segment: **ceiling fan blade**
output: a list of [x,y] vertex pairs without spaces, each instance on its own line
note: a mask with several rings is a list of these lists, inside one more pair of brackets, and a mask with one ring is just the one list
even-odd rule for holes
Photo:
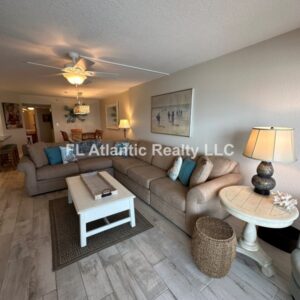
[[92,83],[92,80],[90,79],[88,79],[84,81],[83,84],[84,85],[88,85]]
[[28,64],[29,64],[42,67],[50,68],[59,70],[63,70],[61,68],[53,66],[43,64],[29,61],[25,62]]
[[52,74],[48,74],[42,76],[44,77],[56,77],[61,76],[64,74],[62,73],[56,73]]
[[90,67],[96,63],[90,60],[88,60],[84,58],[80,57],[79,59],[74,66],[77,67],[78,67],[85,71],[86,70]]
[[107,78],[116,78],[120,75],[116,73],[102,72],[90,71],[86,71],[85,74],[90,77],[94,77]]
[[125,64],[114,62],[111,61],[98,58],[94,58],[85,56],[84,55],[80,55],[80,57],[96,62],[100,62],[104,63],[109,64],[120,66],[128,68],[135,69],[143,71],[155,73],[165,75],[170,75],[169,73],[158,71],[150,69],[144,68],[139,67],[126,64]]

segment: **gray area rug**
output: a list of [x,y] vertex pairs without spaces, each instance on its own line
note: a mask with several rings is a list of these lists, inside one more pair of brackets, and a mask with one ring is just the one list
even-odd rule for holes
[[[136,226],[132,229],[129,223],[124,224],[88,238],[86,247],[81,248],[79,238],[79,218],[73,205],[67,203],[67,198],[54,199],[56,200],[49,201],[49,209],[51,228],[53,267],[53,271],[60,269],[81,259],[92,254],[129,238],[144,231],[153,227],[137,210],[136,212]],[[108,221],[112,222],[128,216],[128,212],[124,212],[108,217]],[[103,220],[98,220],[88,224],[87,228],[90,230],[105,224]]]

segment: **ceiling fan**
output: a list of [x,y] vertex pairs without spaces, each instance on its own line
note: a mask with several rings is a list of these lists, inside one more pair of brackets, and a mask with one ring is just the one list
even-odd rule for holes
[[62,68],[57,67],[31,61],[27,61],[27,63],[32,65],[49,68],[60,70],[63,73],[59,73],[64,76],[63,77],[67,79],[69,83],[75,85],[79,85],[83,84],[88,77],[113,78],[119,77],[117,73],[99,72],[88,70],[88,68],[92,66],[95,62],[98,62],[115,65],[128,68],[149,72],[155,73],[163,75],[169,75],[169,73],[162,72],[154,70],[139,67],[120,63],[115,62],[99,58],[94,58],[82,55],[76,52],[72,51],[67,54],[71,58],[72,62],[66,65]]

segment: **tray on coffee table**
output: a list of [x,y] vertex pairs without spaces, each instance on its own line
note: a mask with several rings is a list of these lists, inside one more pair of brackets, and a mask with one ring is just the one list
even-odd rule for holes
[[115,195],[118,193],[117,189],[103,177],[100,173],[96,172],[92,172],[90,173],[81,174],[80,176],[82,181],[86,186],[89,191],[95,200],[99,200],[106,196]]

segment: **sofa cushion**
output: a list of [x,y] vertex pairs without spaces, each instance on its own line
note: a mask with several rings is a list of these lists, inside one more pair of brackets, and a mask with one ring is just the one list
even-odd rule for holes
[[211,179],[219,177],[227,174],[233,171],[237,165],[237,162],[234,161],[222,156],[209,156],[209,158],[212,162],[213,164],[213,168],[208,178],[209,179]]
[[147,141],[142,141],[138,143],[138,151],[137,158],[138,158],[143,161],[148,163],[151,164],[152,158],[152,143]]
[[154,166],[145,166],[130,168],[127,173],[128,177],[130,178],[137,183],[144,187],[149,189],[151,181],[155,179],[161,178],[166,176],[166,172],[163,170]]
[[172,149],[172,147],[170,147],[162,146],[162,150],[160,151],[161,153],[156,152],[152,159],[152,165],[153,165],[160,168],[164,170],[169,170],[172,166],[174,162],[175,158],[175,156],[173,155],[164,155],[164,149],[169,148],[167,149]]
[[57,165],[63,163],[62,159],[61,150],[60,152],[60,147],[56,146],[57,147],[49,147],[44,149],[45,152],[48,159],[49,164],[52,165]]
[[179,173],[178,178],[181,182],[183,184],[187,186],[188,186],[190,179],[191,176],[193,172],[196,167],[196,163],[194,160],[187,158],[185,159],[184,159]]
[[213,164],[210,159],[206,156],[200,156],[202,157],[198,158],[196,167],[191,176],[189,184],[190,187],[193,187],[206,181],[208,178],[213,168]]
[[77,159],[75,155],[75,149],[74,144],[71,144],[66,146],[59,146],[61,153],[62,160],[63,164],[67,164],[68,163],[77,161]]
[[120,156],[127,157],[129,152],[130,143],[126,141],[119,141],[121,142],[116,142],[114,146],[115,148],[115,154],[116,156]]
[[112,148],[113,147],[114,147],[115,142],[111,140],[102,140],[101,143],[102,143],[100,147],[102,152],[103,150],[105,154],[105,155],[109,155]]
[[167,173],[170,179],[174,181],[177,180],[178,177],[180,172],[183,160],[181,156],[180,156],[176,158],[174,162],[172,167],[169,169]]
[[46,155],[44,150],[47,146],[47,144],[43,142],[37,142],[39,143],[32,144],[27,146],[27,148],[29,155],[31,159],[34,163],[37,169],[38,168],[48,165],[48,159]]
[[78,164],[74,162],[74,163],[65,164],[53,165],[48,165],[37,169],[37,180],[45,180],[57,178],[62,178],[78,174],[79,173],[79,169]]
[[105,169],[113,167],[112,166],[112,160],[108,157],[104,157],[98,156],[100,157],[92,157],[84,159],[78,160],[78,164],[80,172],[82,173],[96,171]]
[[120,172],[124,174],[128,174],[127,173],[130,168],[141,166],[148,166],[148,164],[143,161],[136,158],[130,157],[125,158],[121,157],[117,157],[113,158],[113,167]]
[[181,211],[185,211],[186,205],[186,197],[188,190],[189,189],[178,181],[172,181],[170,178],[166,177],[165,178],[161,178],[156,180],[153,180],[150,185],[150,191],[174,208],[175,208]]

